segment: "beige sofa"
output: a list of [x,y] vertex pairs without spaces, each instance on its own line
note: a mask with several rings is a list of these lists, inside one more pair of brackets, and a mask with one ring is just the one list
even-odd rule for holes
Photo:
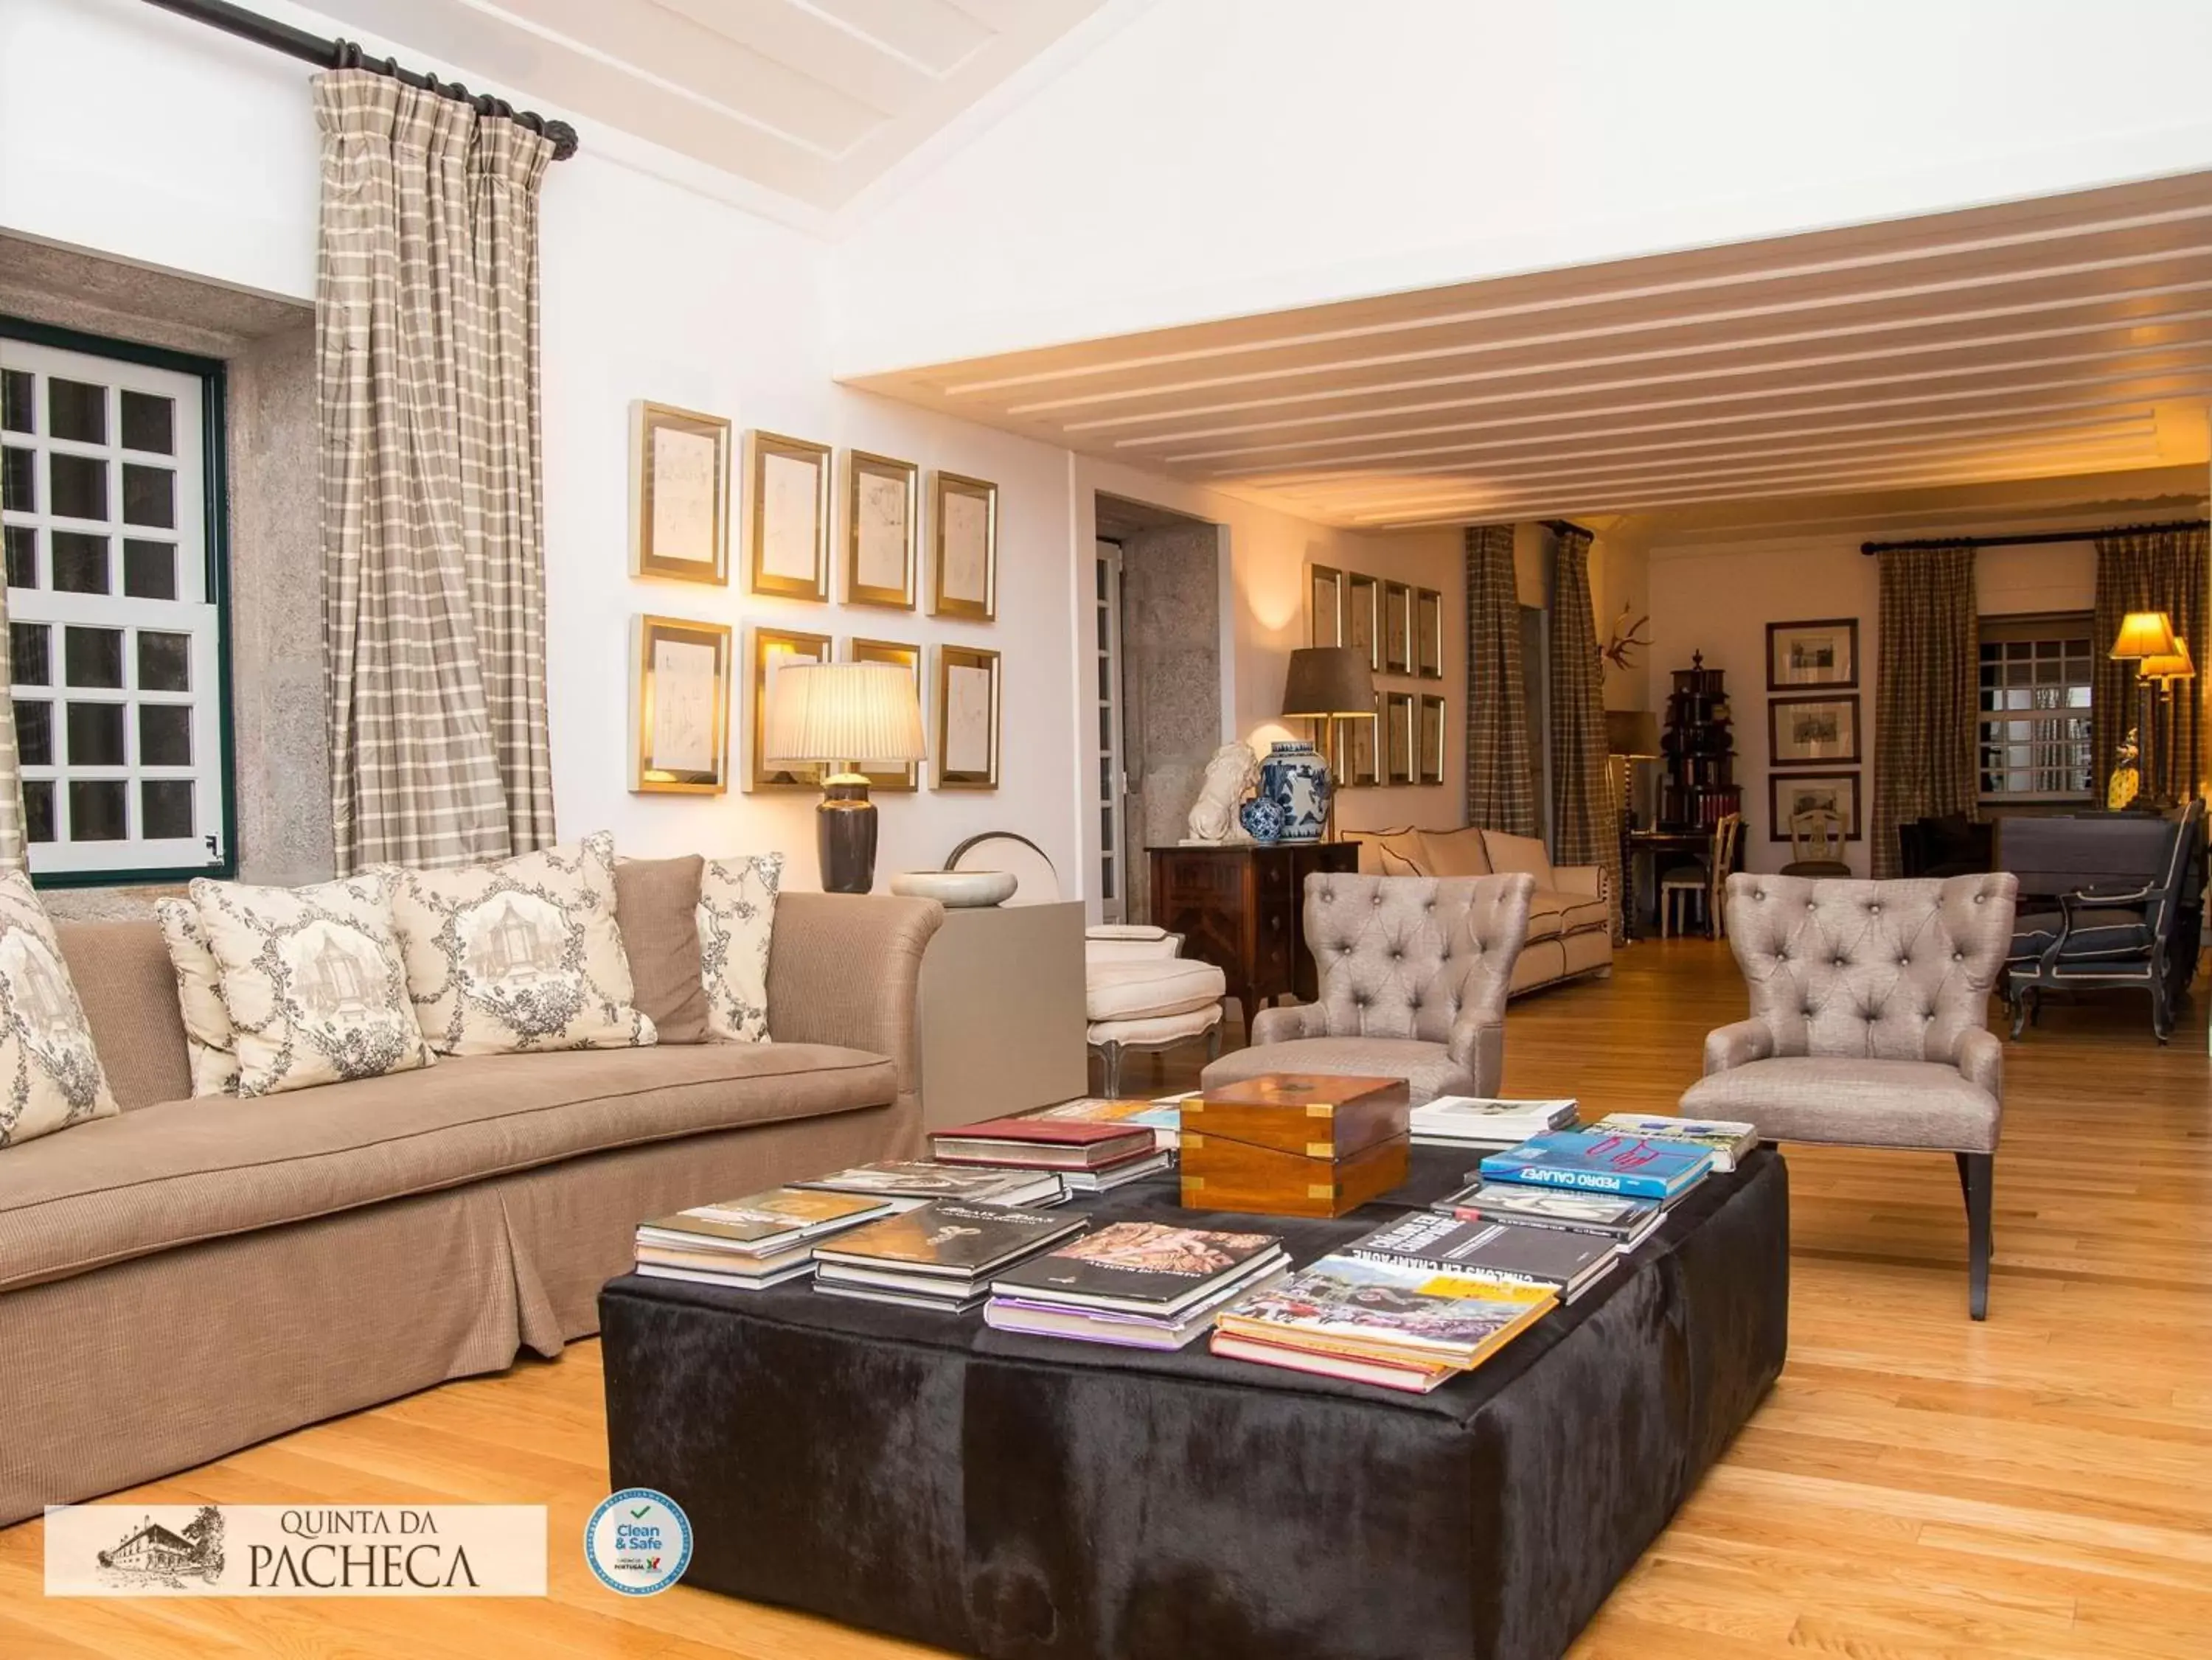
[[1536,839],[1473,827],[1442,832],[1409,828],[1345,833],[1358,842],[1361,874],[1449,877],[1526,873],[1535,880],[1526,939],[1514,968],[1510,993],[1515,995],[1566,979],[1610,974],[1613,954],[1609,899],[1611,875],[1603,866],[1553,867],[1543,843]]
[[[547,1358],[597,1328],[596,1293],[630,1263],[634,1224],[671,1209],[921,1147],[914,1015],[919,963],[944,914],[935,901],[791,893],[779,900],[769,972],[771,1041],[444,1059],[422,1070],[257,1099],[191,1099],[175,981],[156,924],[63,924],[61,942],[122,1113],[0,1151],[0,1524],[175,1471],[267,1437],[459,1376],[502,1369],[524,1348]],[[626,936],[634,964],[670,943]]]

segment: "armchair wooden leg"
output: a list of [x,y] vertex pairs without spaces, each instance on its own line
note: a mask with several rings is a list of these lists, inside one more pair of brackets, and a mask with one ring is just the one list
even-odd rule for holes
[[1219,1057],[1222,1051],[1222,1035],[1224,1022],[1218,1021],[1207,1029],[1206,1042],[1206,1057],[1209,1063]]
[[1974,1320],[1983,1320],[1986,1315],[1989,1273],[1992,1247],[1994,1154],[1959,1153],[1954,1154],[1967,1214],[1970,1255],[1970,1315]]

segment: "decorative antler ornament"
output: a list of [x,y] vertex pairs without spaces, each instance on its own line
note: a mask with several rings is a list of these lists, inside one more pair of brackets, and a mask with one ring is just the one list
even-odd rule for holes
[[1630,623],[1631,608],[1625,606],[1613,623],[1606,642],[1599,650],[1601,658],[1626,671],[1633,666],[1631,654],[1634,650],[1649,646],[1652,643],[1644,632],[1651,621],[1649,614]]

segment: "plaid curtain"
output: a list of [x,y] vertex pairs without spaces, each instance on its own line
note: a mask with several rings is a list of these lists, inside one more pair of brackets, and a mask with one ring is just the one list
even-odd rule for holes
[[1535,834],[1538,822],[1522,675],[1512,525],[1469,526],[1465,533],[1468,645],[1467,812],[1468,824],[1525,835]]
[[1606,868],[1608,906],[1615,944],[1625,943],[1620,860],[1621,838],[1618,809],[1613,805],[1603,705],[1602,669],[1588,568],[1592,535],[1577,526],[1555,531],[1550,597],[1551,641],[1548,682],[1553,770],[1553,860],[1560,865],[1599,865]]
[[1972,819],[1978,813],[1976,768],[1978,631],[1974,583],[1974,551],[1967,547],[1884,551],[1880,557],[1879,647],[1873,813],[1866,829],[1872,840],[1872,875],[1881,880],[1902,874],[1898,826],[1924,816],[1956,812]]
[[4,575],[0,577],[0,869],[25,869],[27,866],[27,837],[21,784],[19,752],[10,689],[13,684],[10,632],[9,627]]
[[[2208,532],[2201,528],[2136,532],[2098,537],[2094,620],[2094,682],[2092,700],[2092,788],[2101,806],[2118,744],[2129,729],[2139,724],[2141,710],[2134,664],[2106,656],[2128,611],[2165,611],[2203,674],[2206,669]],[[2150,763],[2159,776],[2142,779],[2143,793],[2185,801],[2197,795],[2203,772],[2202,680],[2176,684],[2171,697],[2154,690]]]
[[326,651],[336,859],[341,875],[379,861],[433,868],[481,862],[550,843],[554,833],[545,713],[539,416],[537,195],[552,144],[511,121],[365,70],[316,76],[315,106],[323,142],[317,323]]

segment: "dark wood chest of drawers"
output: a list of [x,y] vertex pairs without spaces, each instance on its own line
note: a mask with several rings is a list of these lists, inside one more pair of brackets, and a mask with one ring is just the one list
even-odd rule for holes
[[1357,842],[1267,845],[1158,846],[1149,849],[1152,923],[1184,936],[1182,955],[1215,964],[1224,971],[1230,994],[1238,998],[1248,1028],[1255,1012],[1285,994],[1311,1002],[1317,995],[1317,972],[1303,936],[1303,894],[1306,876],[1318,873],[1352,873],[1358,869]]

